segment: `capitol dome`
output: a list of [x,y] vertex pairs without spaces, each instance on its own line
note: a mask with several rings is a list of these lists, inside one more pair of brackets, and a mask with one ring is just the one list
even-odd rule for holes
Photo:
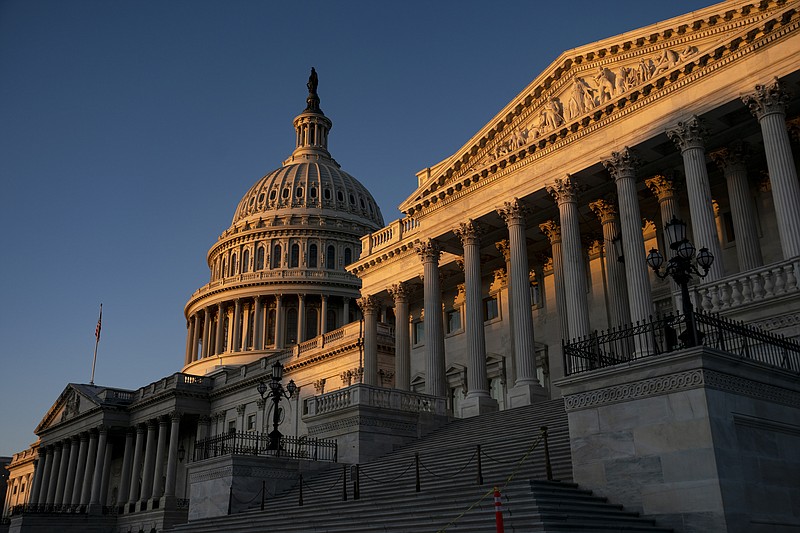
[[209,250],[207,258],[211,281],[194,293],[184,309],[187,322],[187,345],[183,373],[203,374],[221,365],[244,364],[336,329],[356,319],[357,309],[354,300],[359,297],[360,280],[344,268],[360,256],[362,236],[384,227],[383,217],[373,197],[359,181],[344,171],[327,150],[328,136],[332,124],[319,107],[316,72],[312,69],[306,108],[293,122],[296,134],[296,147],[283,166],[260,179],[249,189],[237,206],[230,226]]

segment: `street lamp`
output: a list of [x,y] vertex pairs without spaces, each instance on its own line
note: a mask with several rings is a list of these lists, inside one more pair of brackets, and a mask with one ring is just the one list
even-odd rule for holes
[[273,402],[273,431],[269,433],[269,449],[274,450],[280,449],[280,441],[282,436],[278,429],[280,421],[280,409],[279,404],[282,397],[288,399],[292,398],[298,387],[291,379],[285,389],[281,383],[283,372],[283,366],[278,360],[273,364],[271,377],[268,383],[260,379],[257,390],[263,401],[267,398],[271,397]]
[[[701,278],[706,276],[714,260],[713,254],[705,247],[696,252],[695,246],[686,237],[686,223],[679,219],[674,214],[665,227],[665,233],[669,242],[669,247],[674,251],[674,255],[668,261],[662,274],[660,270],[664,262],[664,256],[656,249],[651,249],[646,258],[647,263],[661,280],[670,277],[679,285],[681,292],[683,311],[686,318],[687,328],[687,338],[684,343],[686,347],[698,346],[699,342],[694,315],[694,308],[689,296],[688,284],[694,274]],[[702,274],[698,268],[702,269]]]

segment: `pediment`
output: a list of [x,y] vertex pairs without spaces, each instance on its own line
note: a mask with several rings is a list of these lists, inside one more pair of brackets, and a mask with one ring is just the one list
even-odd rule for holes
[[96,398],[81,389],[81,387],[74,384],[69,384],[49,410],[35,430],[36,434],[49,428],[74,418],[90,410],[94,409],[100,405]]
[[734,52],[744,52],[758,40],[771,38],[768,34],[790,23],[797,24],[800,1],[768,1],[759,3],[737,0],[722,3],[624,34],[586,45],[563,53],[525,89],[457,152],[438,164],[417,174],[420,187],[398,207],[409,216],[417,216],[444,198],[456,194],[491,174],[523,160],[531,154],[615,114],[622,115],[623,108],[676,83],[690,83],[699,77],[686,78],[713,66]]

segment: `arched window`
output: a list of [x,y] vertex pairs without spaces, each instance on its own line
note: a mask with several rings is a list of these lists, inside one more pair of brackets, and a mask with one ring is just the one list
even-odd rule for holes
[[299,244],[295,243],[291,245],[290,258],[290,268],[299,268]]
[[308,268],[318,268],[318,249],[316,244],[310,244],[308,254]]
[[319,334],[317,332],[318,320],[318,313],[317,309],[313,308],[309,308],[306,315],[305,335],[306,339],[310,339],[315,337]]
[[248,249],[243,252],[242,261],[242,272],[246,274],[249,270],[250,253]]
[[344,251],[344,262],[346,266],[352,262],[352,252],[351,250],[348,246]]
[[297,334],[298,312],[297,308],[288,308],[286,312],[286,327],[285,334],[286,343],[290,345],[298,342],[297,338]]
[[267,319],[266,342],[267,346],[275,344],[275,333],[276,311],[273,307],[268,312]]
[[326,269],[336,269],[336,257],[335,248],[332,244],[327,247],[326,260]]
[[221,277],[225,277],[226,273],[226,260],[223,258],[221,263],[220,276]]
[[271,260],[271,268],[275,269],[276,268],[280,268],[281,264],[281,247],[279,243],[274,246],[273,254]]
[[229,272],[229,276],[234,276],[236,273],[236,264],[237,256],[235,253],[231,255],[230,267]]
[[260,246],[257,251],[256,256],[256,270],[263,270],[264,268],[265,250],[263,246]]

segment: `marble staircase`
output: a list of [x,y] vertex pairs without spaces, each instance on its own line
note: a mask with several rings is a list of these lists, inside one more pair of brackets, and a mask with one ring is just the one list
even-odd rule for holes
[[[356,468],[351,465],[341,465],[302,481],[302,507],[300,482],[284,494],[268,495],[262,512],[260,498],[252,502],[252,510],[234,515],[188,523],[169,530],[175,532],[252,532],[278,529],[284,532],[405,532],[428,531],[486,532],[496,530],[492,488],[497,485],[502,492],[505,531],[591,531],[664,532],[671,530],[654,527],[652,522],[614,506],[571,483],[572,471],[567,419],[562,400],[554,400],[530,406],[455,421],[423,438],[375,461],[358,467],[359,500],[354,498]],[[554,481],[547,482],[540,426],[548,426],[548,444]],[[478,455],[483,483],[478,483]],[[346,497],[344,501],[342,481],[346,478]],[[416,490],[418,468],[420,491]]]

